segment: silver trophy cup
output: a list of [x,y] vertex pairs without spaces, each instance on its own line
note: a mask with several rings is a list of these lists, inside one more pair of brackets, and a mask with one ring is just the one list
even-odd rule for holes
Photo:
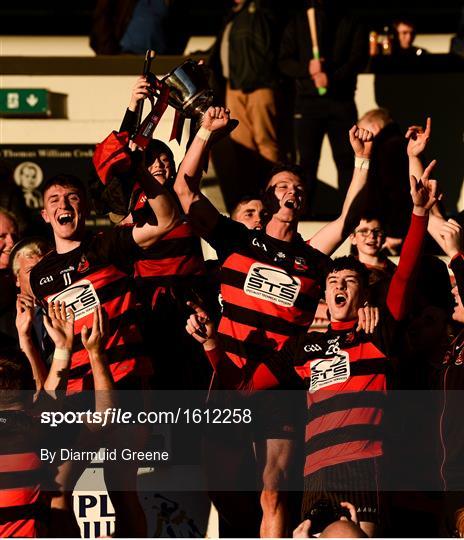
[[213,100],[213,92],[209,87],[207,77],[204,68],[192,60],[188,60],[176,68],[163,78],[162,82],[170,88],[168,100],[169,104],[188,118],[193,118],[198,121],[212,104]]

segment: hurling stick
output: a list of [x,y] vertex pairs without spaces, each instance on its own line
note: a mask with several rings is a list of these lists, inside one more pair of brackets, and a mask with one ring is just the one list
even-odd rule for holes
[[[150,71],[151,67],[151,63],[157,53],[153,50],[148,49],[146,52],[145,58],[142,75],[147,76]],[[134,129],[134,133],[137,133],[140,125],[143,111],[144,100],[140,100],[137,105],[136,114],[136,124]]]
[[[318,43],[317,29],[316,25],[315,8],[310,8],[307,10],[307,14],[310,31],[311,38],[312,42],[312,46],[313,58],[316,60],[320,60],[320,55]],[[326,87],[321,87],[317,89],[320,96],[324,95],[327,91]]]

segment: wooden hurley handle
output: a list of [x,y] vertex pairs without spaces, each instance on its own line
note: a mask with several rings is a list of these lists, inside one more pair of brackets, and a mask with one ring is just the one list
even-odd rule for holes
[[[307,13],[308,20],[311,38],[313,47],[312,46],[313,58],[316,60],[320,60],[320,55],[318,43],[315,8],[308,8]],[[327,88],[322,87],[318,88],[318,92],[321,96],[327,93]]]

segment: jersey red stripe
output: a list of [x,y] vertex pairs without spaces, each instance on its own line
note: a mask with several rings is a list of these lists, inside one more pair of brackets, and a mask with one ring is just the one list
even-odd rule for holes
[[306,476],[313,473],[322,468],[339,464],[351,461],[378,457],[383,454],[382,445],[381,441],[372,441],[367,440],[363,441],[356,441],[338,444],[315,452],[305,458],[304,475]]

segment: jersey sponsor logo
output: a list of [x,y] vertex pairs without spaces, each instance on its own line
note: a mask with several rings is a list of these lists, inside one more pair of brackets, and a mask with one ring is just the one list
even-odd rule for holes
[[259,263],[254,263],[250,268],[244,286],[244,291],[247,295],[273,302],[278,305],[286,307],[293,307],[301,287],[301,281],[297,278],[293,277],[283,270],[270,266]]
[[350,369],[349,354],[345,351],[339,351],[335,357],[328,359],[317,359],[310,362],[310,367],[311,371],[309,392],[311,393],[334,384],[346,382],[350,375]]
[[73,284],[54,296],[47,299],[50,301],[56,301],[65,302],[67,308],[73,309],[75,320],[78,320],[93,312],[95,307],[99,305],[100,302],[92,283],[88,280],[82,280]]
[[261,249],[262,249],[267,252],[267,248],[265,244],[260,242],[259,241],[255,236],[252,241],[252,245]]
[[354,332],[349,332],[345,337],[345,343],[350,344],[354,342],[356,337]]
[[39,282],[40,285],[44,285],[44,284],[53,282],[53,276],[46,276],[42,278],[41,278]]

